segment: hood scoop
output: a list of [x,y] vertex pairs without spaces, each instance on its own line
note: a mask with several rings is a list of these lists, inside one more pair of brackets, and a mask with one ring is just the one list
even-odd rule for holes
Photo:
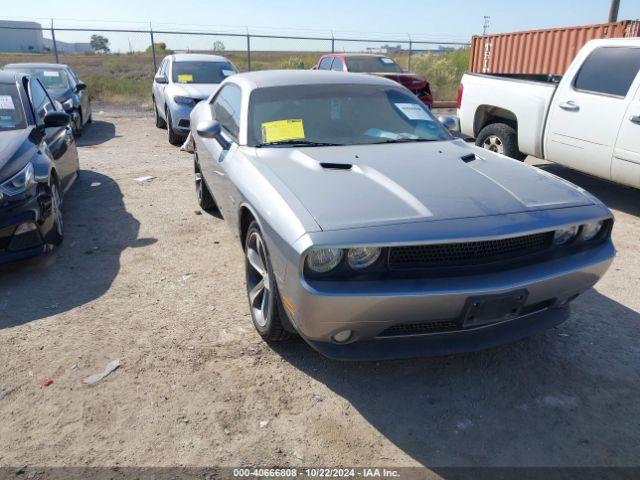
[[339,163],[321,162],[320,164],[322,168],[332,170],[350,170],[354,167],[353,166],[352,164],[344,163]]

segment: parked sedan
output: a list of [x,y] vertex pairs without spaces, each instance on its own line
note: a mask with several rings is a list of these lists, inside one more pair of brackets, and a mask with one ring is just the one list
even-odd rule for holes
[[341,72],[366,73],[384,77],[393,80],[409,89],[426,105],[431,109],[433,104],[433,96],[431,92],[429,83],[424,76],[413,73],[403,71],[401,67],[392,59],[384,55],[368,54],[357,54],[333,53],[322,56],[313,68],[319,70],[328,70]]
[[391,80],[368,75],[301,71],[268,71],[236,75],[226,80],[208,102],[198,103],[191,115],[196,191],[201,208],[209,209],[217,206],[244,248],[247,292],[254,327],[266,340],[280,340],[296,332],[321,353],[334,358],[387,358],[444,354],[481,349],[520,339],[566,320],[570,302],[594,285],[609,267],[615,252],[610,237],[613,221],[610,211],[592,195],[546,172],[454,139],[415,96]]
[[208,98],[225,78],[236,73],[237,69],[229,60],[221,56],[200,54],[175,54],[164,58],[155,76],[152,88],[152,96],[155,118],[155,123],[158,128],[167,128],[168,142],[175,146],[182,143],[189,132],[191,111],[198,101]]
[[3,69],[19,72],[37,77],[53,98],[61,103],[65,111],[72,117],[74,134],[79,135],[86,124],[92,122],[92,114],[90,96],[86,84],[78,79],[77,75],[68,65],[48,63],[15,63],[6,65]]
[[61,207],[64,193],[69,189],[78,175],[79,163],[75,141],[71,127],[71,117],[63,111],[56,109],[54,100],[50,97],[38,78],[17,73],[0,71],[0,263],[18,260],[38,255],[61,243],[63,236],[63,220]]

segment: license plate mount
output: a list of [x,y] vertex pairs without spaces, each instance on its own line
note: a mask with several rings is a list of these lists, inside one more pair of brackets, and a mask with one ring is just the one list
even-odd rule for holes
[[479,326],[502,321],[517,317],[525,303],[528,296],[528,291],[524,289],[516,291],[510,292],[504,294],[488,295],[469,297],[466,303],[463,314],[463,328]]

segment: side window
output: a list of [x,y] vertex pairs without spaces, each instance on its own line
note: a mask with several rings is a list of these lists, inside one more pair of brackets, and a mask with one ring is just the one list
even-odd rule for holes
[[343,71],[344,69],[344,64],[341,58],[337,57],[335,57],[332,65],[331,70],[336,71]]
[[319,70],[330,70],[331,68],[331,63],[333,59],[333,57],[324,57],[320,62],[319,66]]
[[574,80],[574,89],[582,91],[624,97],[628,94],[629,89],[640,69],[640,48],[624,47],[603,47],[595,50],[587,57]]
[[29,85],[30,97],[36,118],[38,123],[42,123],[46,114],[56,110],[46,91],[38,80],[32,79]]
[[168,63],[168,59],[164,59],[161,64],[158,71],[158,75],[166,75],[166,68]]
[[212,107],[214,116],[221,126],[233,137],[237,139],[239,135],[240,125],[241,101],[242,96],[240,87],[233,84],[226,84],[221,90],[214,100]]
[[72,81],[74,85],[77,85],[80,81],[74,71],[70,69],[67,69],[67,72]]

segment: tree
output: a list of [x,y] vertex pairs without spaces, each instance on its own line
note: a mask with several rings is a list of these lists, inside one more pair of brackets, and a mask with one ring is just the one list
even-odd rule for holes
[[[156,56],[157,55],[169,55],[173,53],[173,50],[168,49],[166,43],[164,42],[156,42],[158,43],[154,43]],[[151,46],[147,47],[145,51],[148,53],[152,53],[152,46],[150,45]]]
[[93,34],[90,39],[90,45],[93,51],[100,53],[109,53],[110,51],[109,43],[109,39],[101,35]]
[[213,51],[216,52],[220,53],[225,52],[226,46],[225,48],[225,44],[221,41],[218,40],[214,42],[213,47]]

